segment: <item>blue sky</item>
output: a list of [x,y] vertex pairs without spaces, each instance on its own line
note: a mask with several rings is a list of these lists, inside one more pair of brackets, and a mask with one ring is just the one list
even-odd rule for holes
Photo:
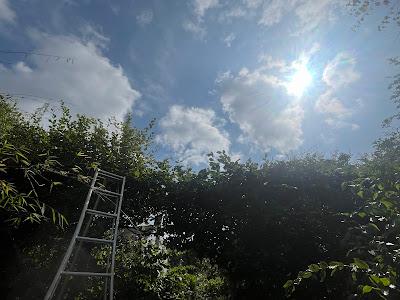
[[380,32],[376,29],[382,17],[379,13],[369,16],[359,29],[353,30],[357,20],[350,14],[345,1],[331,0],[294,0],[280,1],[246,0],[130,1],[92,0],[78,1],[0,0],[0,50],[24,51],[54,55],[60,57],[0,53],[0,90],[14,94],[32,95],[19,98],[22,110],[31,111],[45,101],[57,106],[56,101],[62,99],[70,105],[73,112],[86,113],[105,120],[112,115],[121,120],[128,111],[133,111],[135,125],[143,128],[152,118],[156,118],[156,147],[160,158],[166,157],[182,160],[185,164],[197,167],[205,166],[207,152],[225,150],[235,158],[259,160],[266,152],[270,158],[283,158],[289,155],[313,151],[330,154],[337,150],[358,155],[371,150],[372,142],[384,133],[380,125],[383,119],[394,113],[394,105],[390,102],[389,77],[396,71],[386,60],[398,54],[400,40],[394,25]]

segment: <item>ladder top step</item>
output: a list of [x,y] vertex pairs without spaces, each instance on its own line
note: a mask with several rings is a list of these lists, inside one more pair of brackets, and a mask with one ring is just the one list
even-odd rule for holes
[[80,272],[68,271],[64,271],[60,273],[63,275],[81,276],[94,276],[109,277],[113,274],[109,273],[104,273],[86,272]]
[[99,173],[106,176],[110,177],[114,177],[116,179],[120,179],[120,180],[124,179],[124,176],[121,176],[107,171],[100,169],[98,169],[98,173]]
[[98,215],[106,217],[114,218],[117,217],[117,214],[104,212],[102,211],[95,210],[91,209],[87,209],[86,212],[93,215]]
[[93,191],[104,194],[107,194],[120,197],[121,195],[122,194],[118,193],[107,190],[102,189],[98,187],[94,187],[93,190]]
[[76,239],[82,241],[98,243],[107,243],[112,244],[113,242],[113,240],[103,239],[93,238],[89,237],[77,236]]

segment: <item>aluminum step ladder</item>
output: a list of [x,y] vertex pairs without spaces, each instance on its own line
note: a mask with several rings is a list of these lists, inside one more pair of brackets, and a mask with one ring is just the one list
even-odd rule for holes
[[[99,169],[97,169],[92,180],[79,220],[72,238],[63,259],[53,280],[46,294],[44,299],[49,300],[53,298],[62,276],[76,276],[101,277],[105,277],[104,292],[104,299],[113,299],[114,289],[114,279],[115,259],[118,228],[125,184],[125,177],[118,175]],[[109,259],[106,272],[102,273],[74,271],[70,271],[66,270],[69,261],[77,241],[81,242],[107,244],[111,246],[111,262]],[[94,215],[113,219],[113,224],[111,229],[112,233],[112,239],[96,238],[85,236],[87,230]],[[96,210],[99,200],[108,201],[115,205],[113,213]],[[97,183],[102,180],[116,181],[117,191],[108,190]],[[93,209],[88,208],[93,195],[97,195],[97,200]],[[89,223],[80,235],[83,223],[87,215],[89,218]]]

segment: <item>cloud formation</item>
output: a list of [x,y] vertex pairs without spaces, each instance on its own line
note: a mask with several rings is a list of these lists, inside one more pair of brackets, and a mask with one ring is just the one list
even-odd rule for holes
[[325,92],[319,97],[315,104],[315,110],[326,115],[325,123],[334,128],[338,128],[349,127],[354,130],[360,128],[357,124],[347,121],[353,114],[353,110],[344,104],[337,95],[339,93],[346,87],[360,78],[360,74],[355,69],[356,61],[354,57],[344,51],[336,55],[334,59],[327,63],[324,69],[322,77],[322,81],[326,84],[327,88]]
[[219,1],[217,0],[195,0],[194,3],[194,11],[197,16],[201,18],[204,16],[207,10],[217,6],[219,3]]
[[223,41],[228,48],[231,47],[232,43],[236,38],[236,35],[234,33],[230,33],[230,34],[226,36],[223,40]]
[[[259,58],[259,67],[253,70],[244,68],[235,75],[228,72],[219,75],[216,82],[221,92],[220,101],[231,122],[238,125],[241,131],[238,141],[249,144],[264,152],[268,152],[273,149],[282,154],[287,153],[300,147],[303,142],[303,135],[302,124],[304,116],[304,111],[301,100],[303,96],[293,93],[291,78],[298,72],[300,66],[305,67],[311,58],[321,48],[316,42],[311,48],[301,53],[297,59],[290,61],[275,58],[268,54],[262,54]],[[252,2],[248,5],[257,5]]]
[[360,78],[360,74],[355,70],[356,61],[355,58],[348,53],[342,52],[336,55],[334,59],[329,62],[324,69],[322,78],[325,83],[334,90],[344,87],[356,81]]
[[271,26],[280,22],[283,16],[287,13],[292,9],[293,9],[295,5],[297,2],[297,0],[290,0],[286,1],[278,0],[274,0],[270,1],[266,1],[262,6],[262,12],[261,17],[258,22],[258,24],[267,26]]
[[150,24],[153,20],[153,11],[151,10],[145,10],[140,13],[140,14],[136,16],[136,20],[137,22],[140,26],[144,26]]
[[204,21],[204,17],[207,11],[212,8],[216,7],[220,4],[218,0],[194,0],[192,3],[193,7],[194,19],[191,20],[187,19],[182,24],[184,30],[193,34],[196,38],[200,39],[204,39],[207,32],[203,25]]
[[301,126],[304,114],[303,108],[298,103],[290,102],[285,86],[285,82],[267,72],[265,68],[262,67],[253,71],[242,69],[236,76],[229,73],[224,73],[217,79],[217,83],[220,87],[222,92],[220,99],[224,111],[228,114],[230,121],[238,125],[242,133],[238,140],[243,143],[249,143],[262,151],[267,152],[274,149],[282,153],[286,153],[299,147],[303,143],[302,136],[303,132]]
[[195,20],[196,21],[190,20],[185,20],[183,23],[183,29],[188,32],[193,33],[196,38],[200,39],[200,40],[204,38],[206,34],[206,31],[204,27],[202,26],[201,21]]
[[204,109],[196,107],[186,107],[178,105],[172,105],[166,115],[160,121],[161,133],[156,138],[157,142],[172,149],[185,164],[199,165],[207,162],[207,153],[214,152],[221,150],[229,151],[230,145],[229,135],[221,128],[221,120],[218,119],[214,111],[210,109]]
[[16,14],[15,13],[11,8],[9,3],[8,0],[0,0],[0,23],[14,23],[16,18]]
[[305,1],[298,1],[299,5],[295,9],[295,14],[298,20],[298,30],[294,33],[298,35],[316,30],[322,24],[326,22],[331,22],[335,20],[335,14],[338,10],[341,5],[341,1],[333,0],[307,0]]
[[[95,42],[86,41],[74,36],[62,36],[48,35],[37,32],[32,32],[31,37],[36,45],[35,53],[53,54],[62,57],[70,57],[74,61],[63,59],[48,59],[41,56],[30,56],[27,61],[19,61],[13,67],[0,65],[1,84],[0,88],[14,94],[28,94],[47,98],[46,103],[52,99],[63,100],[69,105],[73,113],[83,113],[105,120],[114,115],[119,121],[129,111],[140,96],[139,92],[132,88],[121,66],[112,64],[101,52]],[[20,102],[23,109],[30,112],[41,103],[24,98]]]
[[294,29],[292,33],[298,35],[310,32],[318,29],[321,24],[328,23],[334,21],[337,13],[342,6],[344,1],[330,0],[321,0],[317,1],[313,0],[243,0],[242,5],[235,4],[231,7],[226,8],[220,15],[220,20],[230,20],[235,17],[253,17],[260,26],[271,27],[280,24],[282,21],[293,20]]

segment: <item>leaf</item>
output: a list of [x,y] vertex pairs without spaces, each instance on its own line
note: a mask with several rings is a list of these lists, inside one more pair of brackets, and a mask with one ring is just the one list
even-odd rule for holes
[[29,161],[28,161],[24,159],[21,160],[21,161],[24,165],[29,166],[30,165]]
[[386,287],[389,286],[391,282],[389,281],[391,280],[385,277],[384,278],[380,278],[380,282]]
[[312,272],[314,273],[319,271],[320,269],[320,267],[316,264],[312,264],[308,266],[308,269]]
[[286,282],[283,286],[284,289],[287,289],[293,286],[294,283],[293,280],[290,280],[286,281]]
[[336,261],[331,261],[329,264],[329,268],[334,269],[339,268],[337,269],[342,270],[344,268],[344,264],[342,262]]
[[374,223],[370,223],[367,225],[377,231],[380,231],[379,227],[375,224]]
[[369,269],[369,265],[364,261],[357,258],[354,258],[354,263],[359,269],[363,269],[365,270]]
[[357,192],[357,195],[361,198],[363,198],[364,194],[364,192],[365,191],[361,190]]
[[351,276],[354,282],[357,281],[357,277],[355,272],[352,272]]
[[25,160],[28,161],[28,158],[20,152],[18,151],[17,150],[16,155],[21,157]]
[[322,269],[327,269],[329,267],[328,264],[324,261],[322,261],[318,263],[319,267]]
[[362,293],[365,294],[370,293],[373,289],[373,287],[368,285],[364,285],[362,289]]
[[385,193],[385,197],[390,198],[394,196],[396,196],[396,192],[394,191],[386,191]]
[[303,272],[301,277],[305,279],[309,278],[313,275],[311,274],[313,273],[307,271]]
[[360,212],[357,214],[360,218],[364,218],[367,214],[364,212]]
[[371,275],[369,276],[372,283],[379,284],[380,282],[380,278],[377,276],[375,275]]
[[52,208],[51,207],[52,217],[53,223],[57,222],[56,221],[56,217],[55,210]]
[[379,201],[388,209],[392,208],[394,205],[395,204],[391,201],[386,199],[383,199]]

